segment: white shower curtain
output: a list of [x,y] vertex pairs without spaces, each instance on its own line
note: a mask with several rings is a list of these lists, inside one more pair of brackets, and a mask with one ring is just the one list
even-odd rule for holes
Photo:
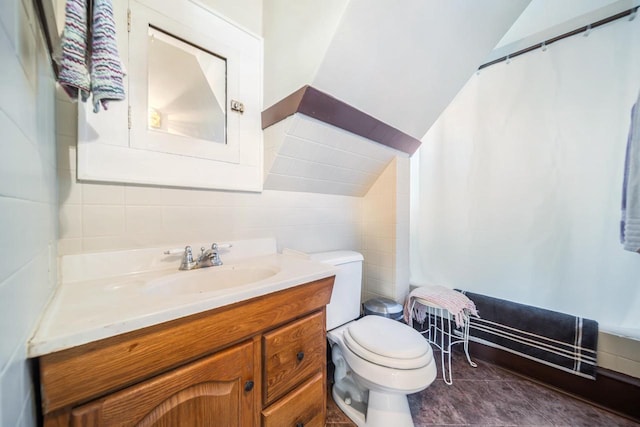
[[619,242],[620,205],[625,146],[629,127],[629,113],[640,87],[640,20],[623,19],[591,31],[588,37],[575,36],[550,45],[546,51],[538,50],[487,68],[474,75],[426,135],[421,148],[412,160],[411,235],[411,280],[413,284],[440,284],[594,319],[600,322],[602,329],[640,336],[640,256],[623,250]]

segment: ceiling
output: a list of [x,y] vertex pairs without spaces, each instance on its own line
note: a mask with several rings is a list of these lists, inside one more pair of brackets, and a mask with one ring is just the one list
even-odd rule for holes
[[[294,1],[264,2],[265,76],[265,108],[307,84],[414,138],[421,139],[427,131],[526,7],[530,0],[487,0],[470,2],[466,0],[403,0],[390,7],[387,0],[330,0],[320,9],[315,1]],[[351,195],[363,195],[394,156],[405,154],[296,113],[291,118],[265,129],[265,189],[289,190]],[[363,171],[361,159],[352,152],[353,147],[364,147],[364,154],[380,163]],[[315,129],[301,135],[300,129]],[[316,156],[309,153],[324,153]]]

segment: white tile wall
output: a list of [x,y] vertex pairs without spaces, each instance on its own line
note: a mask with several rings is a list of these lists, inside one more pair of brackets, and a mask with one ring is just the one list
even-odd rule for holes
[[265,177],[264,188],[275,190],[300,191],[357,196],[365,195],[387,165],[398,152],[396,150],[298,113],[266,129],[264,134],[265,144]]
[[0,7],[0,54],[2,73],[0,81],[0,183],[0,411],[0,426],[35,426],[35,399],[26,356],[26,344],[43,308],[55,285],[56,270],[55,253],[58,222],[57,214],[55,134],[54,119],[55,93],[50,63],[46,55],[45,44],[38,32],[31,0],[5,0]]
[[90,205],[84,204],[82,208],[82,236],[87,237],[105,237],[125,234],[125,209],[123,205]]
[[75,144],[77,120],[77,106],[69,101],[63,93],[58,91],[57,102],[58,179],[60,212],[60,238],[58,242],[59,255],[96,251],[156,246],[179,247],[194,241],[221,241],[265,237],[276,237],[280,249],[287,247],[309,252],[339,249],[361,250],[362,198],[348,196],[267,190],[262,193],[250,193],[89,182],[81,182],[76,180]]
[[365,259],[363,297],[363,301],[370,298],[382,296],[390,298],[402,303],[409,291],[409,158],[404,156],[396,156],[387,167],[370,189],[363,199],[363,254]]
[[397,162],[394,158],[371,187],[363,199],[363,246],[364,266],[363,301],[378,296],[383,296],[395,299],[395,229],[396,217],[395,213],[396,199],[395,187]]
[[409,217],[410,219],[410,158],[405,156],[397,157],[396,174],[396,230],[395,237],[396,241],[395,264],[395,299],[403,303],[410,290],[410,266],[409,262],[410,228]]

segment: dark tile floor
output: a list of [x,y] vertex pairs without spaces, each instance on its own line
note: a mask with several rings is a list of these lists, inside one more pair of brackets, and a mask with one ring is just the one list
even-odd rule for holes
[[[463,354],[454,352],[453,359],[453,384],[449,386],[444,383],[438,365],[438,378],[426,390],[409,396],[409,402],[414,422],[416,427],[429,426],[559,426],[614,427],[640,426],[639,424],[566,395],[547,388],[517,376],[492,364],[476,360],[478,368],[469,367]],[[327,427],[348,427],[355,426],[339,409],[332,399],[329,389],[327,412]]]

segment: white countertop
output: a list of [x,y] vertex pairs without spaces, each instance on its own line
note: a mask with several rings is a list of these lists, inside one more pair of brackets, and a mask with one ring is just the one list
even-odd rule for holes
[[[293,255],[271,254],[239,260],[230,265],[206,268],[190,271],[178,271],[176,263],[173,267],[105,278],[95,278],[60,284],[41,319],[40,324],[28,346],[28,357],[36,357],[194,314],[267,294],[331,276],[336,273],[333,266],[312,261]],[[164,278],[197,278],[224,268],[270,268],[275,274],[259,281],[205,292],[149,292],[149,284]]]

